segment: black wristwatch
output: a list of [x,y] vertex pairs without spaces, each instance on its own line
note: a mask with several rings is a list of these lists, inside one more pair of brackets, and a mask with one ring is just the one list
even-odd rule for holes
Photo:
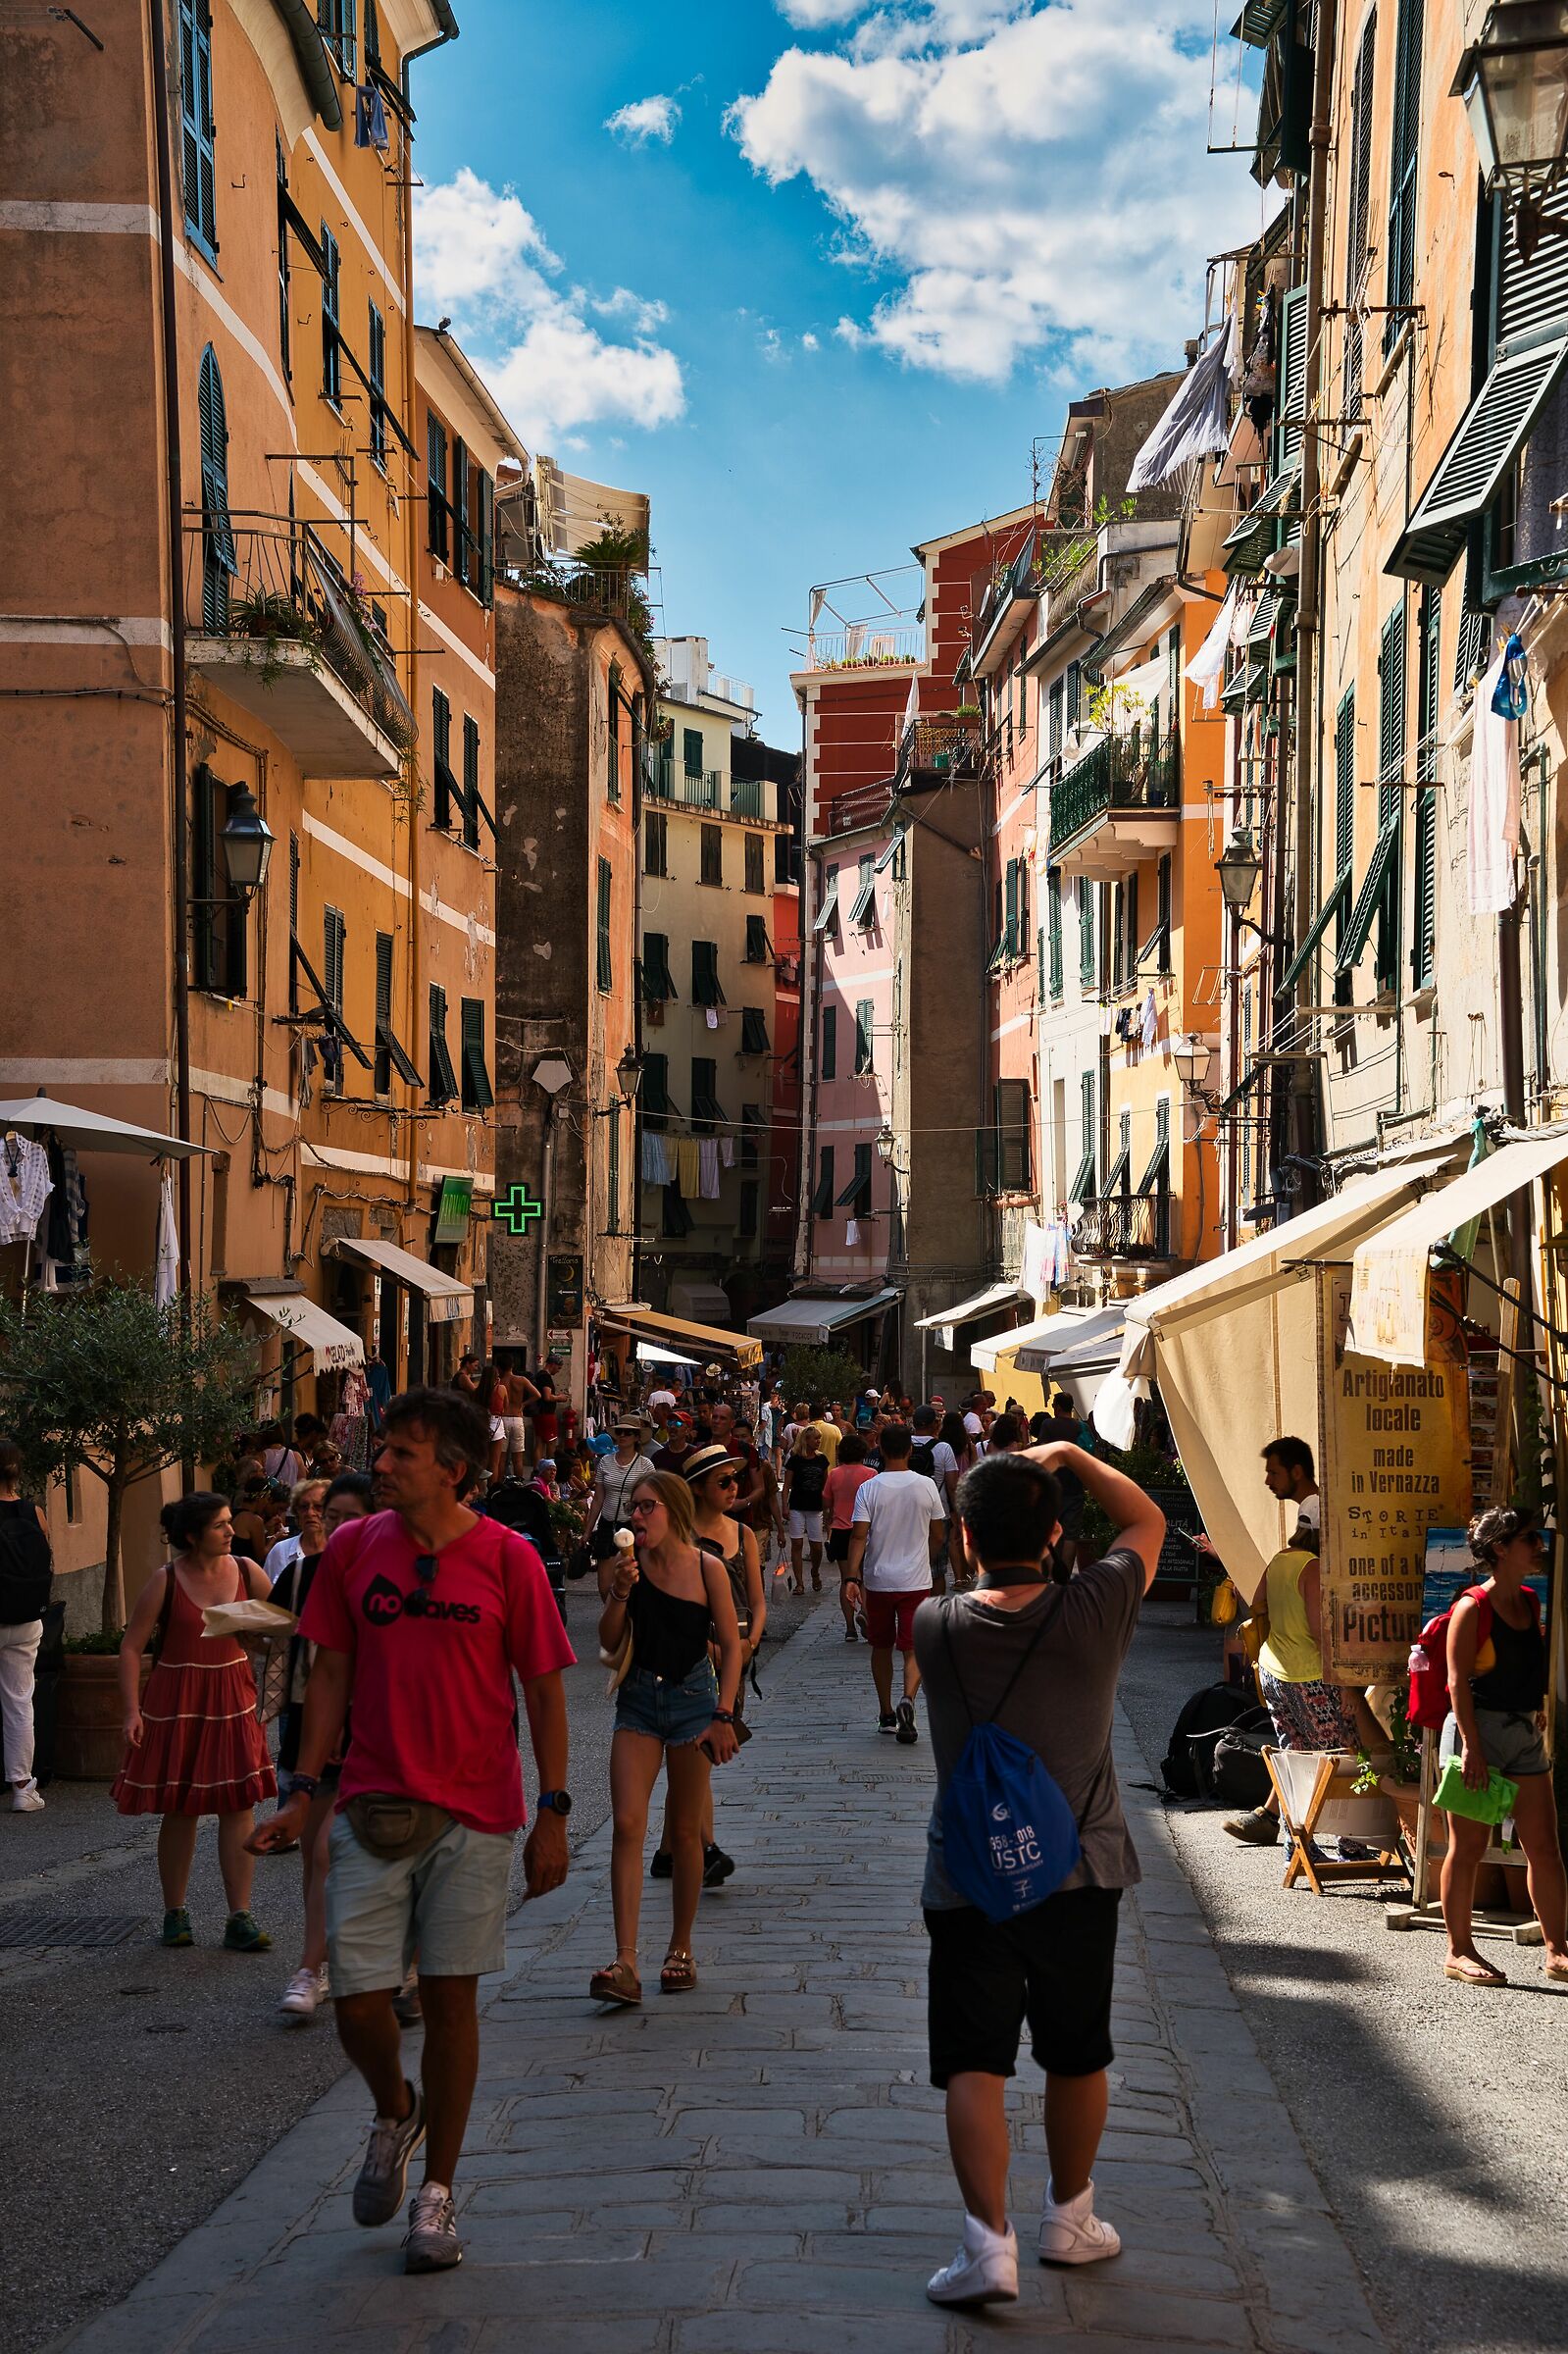
[[301,1792],[313,1799],[319,1792],[320,1784],[318,1777],[296,1772],[292,1776],[290,1791],[290,1797]]
[[567,1790],[562,1790],[542,1791],[538,1794],[537,1804],[540,1809],[548,1809],[564,1818],[571,1813],[573,1801]]

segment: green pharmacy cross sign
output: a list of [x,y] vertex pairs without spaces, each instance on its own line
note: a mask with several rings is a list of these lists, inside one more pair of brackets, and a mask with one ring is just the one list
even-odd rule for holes
[[542,1218],[544,1204],[532,1197],[526,1185],[519,1182],[512,1185],[505,1195],[497,1197],[492,1203],[492,1217],[503,1224],[513,1236],[526,1236],[531,1221]]

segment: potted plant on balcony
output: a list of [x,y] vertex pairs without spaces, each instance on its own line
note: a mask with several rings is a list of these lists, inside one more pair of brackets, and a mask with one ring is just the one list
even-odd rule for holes
[[261,674],[264,685],[274,685],[286,666],[278,650],[283,645],[303,649],[314,669],[321,642],[320,628],[306,607],[279,590],[256,589],[229,603],[228,635],[262,646]]

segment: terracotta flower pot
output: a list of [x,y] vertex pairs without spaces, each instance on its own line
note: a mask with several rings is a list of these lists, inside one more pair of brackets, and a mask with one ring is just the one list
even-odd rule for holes
[[[59,1691],[54,1771],[62,1779],[113,1780],[125,1755],[124,1714],[120,1694],[118,1656],[66,1652]],[[143,1658],[141,1682],[144,1686],[152,1663]]]

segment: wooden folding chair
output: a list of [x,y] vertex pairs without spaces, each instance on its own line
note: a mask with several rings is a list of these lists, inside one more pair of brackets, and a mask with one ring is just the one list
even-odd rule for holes
[[1315,1896],[1324,1896],[1326,1881],[1380,1879],[1393,1875],[1404,1877],[1404,1862],[1397,1852],[1382,1845],[1364,1859],[1315,1858],[1311,1851],[1317,1824],[1330,1799],[1347,1799],[1355,1795],[1353,1786],[1360,1770],[1359,1759],[1340,1751],[1320,1755],[1307,1806],[1296,1815],[1289,1777],[1279,1768],[1279,1751],[1266,1748],[1263,1753],[1289,1842],[1289,1855],[1282,1885],[1289,1890],[1303,1878]]

